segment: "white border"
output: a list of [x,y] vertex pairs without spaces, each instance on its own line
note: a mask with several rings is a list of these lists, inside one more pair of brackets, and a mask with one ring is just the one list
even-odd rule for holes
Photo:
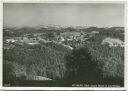
[[[128,30],[128,26],[127,21],[128,18],[127,17],[128,13],[127,15],[128,8],[127,7],[128,3],[127,0],[115,0],[117,1],[113,0],[114,1],[110,0],[89,0],[91,1],[87,0],[4,0],[0,2],[0,31],[1,29],[0,34],[0,55],[1,53],[0,58],[1,58],[0,65],[1,68],[0,69],[1,70],[0,73],[0,85],[2,90],[13,90],[11,91],[16,90],[123,90],[127,89],[128,91],[128,73],[126,69],[128,68],[128,61],[127,63],[128,56],[127,58],[128,51],[126,49],[128,49],[127,46],[128,48],[128,31],[127,32],[126,30]],[[2,65],[3,67],[2,62],[2,52],[3,40],[2,42],[3,38],[3,26],[2,28],[3,24],[3,3],[121,3],[125,4],[125,61],[124,65],[125,63],[125,74],[124,87],[3,87],[2,84]]]
[[1,69],[0,74],[0,85],[2,88],[2,71],[3,73],[2,66],[3,68],[2,62],[3,62],[2,60],[3,56],[2,58],[3,53],[2,55],[3,51],[3,45],[2,47],[3,43],[3,31],[2,33],[3,29],[3,26],[2,28],[3,24],[3,5],[1,1],[0,4],[0,71]]
[[125,22],[124,20],[125,24],[124,22],[125,26],[125,56],[124,54],[125,58],[124,65],[125,66],[124,69],[125,67],[124,74],[124,78],[125,76],[124,83],[125,83],[124,86],[128,91],[128,55],[127,57],[128,53],[128,11],[127,13],[128,9],[128,0],[125,5],[125,15],[124,13],[125,17]]
[[125,3],[128,1],[126,0],[2,0],[3,3]]
[[75,90],[73,91],[78,90],[86,90],[84,91],[89,90],[95,90],[93,91],[98,90],[113,90],[111,91],[116,90],[118,91],[119,89],[119,91],[122,90],[127,90],[124,88],[108,88],[110,87],[106,88],[102,88],[98,87],[99,88],[92,87],[86,88],[88,87],[2,87],[2,90],[43,90],[41,91],[46,90],[44,91],[49,90],[73,90],[71,91]]

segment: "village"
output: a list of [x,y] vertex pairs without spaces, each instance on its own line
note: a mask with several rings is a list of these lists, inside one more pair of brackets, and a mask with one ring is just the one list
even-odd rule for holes
[[[78,43],[86,42],[88,39],[99,33],[98,31],[92,31],[88,33],[84,32],[65,32],[61,33],[58,35],[55,33],[30,33],[26,34],[16,37],[11,37],[10,39],[10,37],[4,40],[4,46],[5,44],[4,48],[7,49],[13,48],[16,46],[12,44],[17,44],[21,45],[25,44],[32,45],[40,44],[40,41],[45,43],[49,42],[53,42],[65,45],[70,46],[72,47],[71,43],[73,42]],[[104,39],[101,43],[101,45],[107,44],[111,47],[118,47],[116,46],[124,47],[124,45],[123,41],[122,41],[119,39],[108,37]]]

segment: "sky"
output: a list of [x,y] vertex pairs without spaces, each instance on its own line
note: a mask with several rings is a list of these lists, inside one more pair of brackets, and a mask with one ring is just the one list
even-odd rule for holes
[[124,6],[123,4],[115,3],[117,4],[108,3],[104,4],[106,3],[4,3],[3,10],[3,22],[4,26],[18,27],[31,26],[37,26],[45,24],[49,24],[67,26],[71,26],[69,25],[76,26],[82,26],[80,25],[89,26],[105,27],[118,26],[124,26]]

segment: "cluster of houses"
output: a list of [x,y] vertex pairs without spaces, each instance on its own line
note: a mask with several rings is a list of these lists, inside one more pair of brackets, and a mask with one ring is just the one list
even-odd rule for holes
[[35,38],[22,37],[16,37],[14,38],[6,39],[6,43],[16,43],[20,42],[23,43],[21,42],[28,43],[37,43],[37,39]]
[[12,38],[6,39],[6,43],[22,43],[33,44],[37,44],[39,39],[42,39],[38,36],[42,34],[33,34],[32,38],[31,36],[30,38],[30,34],[26,34],[26,35],[18,37],[14,37]]
[[74,41],[72,40],[77,41],[83,41],[87,38],[84,37],[88,34],[86,34],[78,32],[67,32],[63,33],[59,36],[57,38],[59,43],[60,42],[69,41]]
[[[16,37],[8,39],[6,39],[6,43],[14,43],[18,42],[31,43],[38,43],[39,40],[44,40],[41,36],[43,34],[38,33],[40,34],[33,34],[33,37],[29,37],[29,34],[23,35],[25,36]],[[61,34],[58,36],[54,36],[56,37],[52,39],[55,41],[60,42],[66,41],[79,40],[83,40],[84,39],[84,35],[83,35],[77,32],[75,33],[73,33],[66,32]],[[45,40],[49,40],[50,39],[45,39]]]
[[[11,43],[17,43],[21,44],[25,43],[31,45],[39,44],[39,41],[45,42],[56,41],[56,42],[64,44],[65,40],[66,42],[75,41],[81,41],[82,42],[88,39],[87,35],[88,37],[88,34],[87,33],[79,32],[63,32],[65,33],[61,33],[60,35],[55,35],[55,36],[52,40],[48,40],[50,39],[46,37],[47,35],[43,33],[38,33],[30,34],[26,34],[22,36],[18,37],[15,37],[7,39],[6,40],[5,42],[8,44]],[[93,35],[99,33],[95,31],[91,31],[93,32],[89,33],[89,35]]]

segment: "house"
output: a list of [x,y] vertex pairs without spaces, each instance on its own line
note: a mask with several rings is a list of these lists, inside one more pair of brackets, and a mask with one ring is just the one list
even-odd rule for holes
[[100,32],[96,31],[92,31],[91,34],[98,34]]
[[65,41],[64,37],[60,36],[58,36],[57,39],[60,43],[61,42]]
[[28,43],[30,42],[29,38],[25,37],[23,37],[23,40],[22,38],[21,42]]
[[35,43],[27,43],[30,45],[36,45],[40,43],[37,42],[33,42]]
[[18,40],[12,39],[7,39],[6,42],[9,43],[13,43],[17,41]]

